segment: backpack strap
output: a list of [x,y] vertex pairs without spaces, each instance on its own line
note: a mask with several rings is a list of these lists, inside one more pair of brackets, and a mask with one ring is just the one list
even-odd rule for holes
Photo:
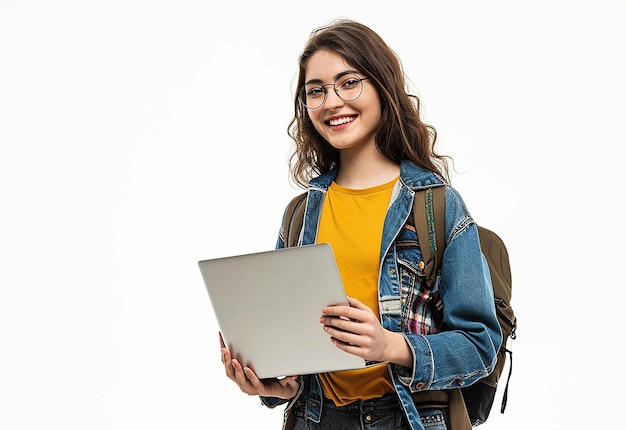
[[513,359],[512,354],[512,350],[510,350],[503,346],[505,353],[509,353],[509,371],[505,387],[503,394],[501,405],[501,409],[500,410],[502,414],[505,412],[506,404],[507,406],[508,397],[508,393],[509,383],[511,378],[512,372]]
[[291,247],[296,246],[303,223],[305,207],[307,193],[305,192],[293,198],[288,205],[284,215],[283,231],[284,243],[285,247]]
[[[415,192],[413,210],[414,223],[421,250],[426,282],[429,288],[433,287],[443,258],[443,254],[445,246],[445,186],[441,186]],[[428,237],[428,243],[423,239]]]

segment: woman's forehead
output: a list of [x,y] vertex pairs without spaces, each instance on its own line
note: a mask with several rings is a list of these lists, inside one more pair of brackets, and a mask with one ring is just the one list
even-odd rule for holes
[[305,65],[305,81],[316,80],[327,82],[332,82],[338,75],[347,71],[356,71],[354,67],[346,61],[344,57],[334,51],[326,50],[319,50],[310,57]]

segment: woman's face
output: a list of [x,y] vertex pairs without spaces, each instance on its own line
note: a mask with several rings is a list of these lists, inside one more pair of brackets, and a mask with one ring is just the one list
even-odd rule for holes
[[381,119],[381,104],[377,91],[369,79],[362,81],[363,88],[360,96],[355,101],[347,102],[340,98],[333,89],[333,84],[338,77],[337,88],[346,72],[351,72],[351,76],[355,75],[359,78],[368,78],[346,62],[343,57],[331,51],[321,50],[310,56],[305,69],[305,84],[317,83],[323,85],[327,93],[326,98],[322,106],[316,109],[308,109],[309,116],[316,130],[336,149],[358,151],[375,147],[375,134]]

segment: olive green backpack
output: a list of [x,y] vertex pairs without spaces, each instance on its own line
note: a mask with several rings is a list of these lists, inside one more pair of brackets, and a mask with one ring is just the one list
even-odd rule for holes
[[[454,419],[461,423],[468,417],[473,427],[485,422],[489,416],[497,390],[499,380],[505,366],[507,353],[510,358],[509,371],[500,409],[504,414],[508,398],[508,387],[512,372],[512,351],[507,349],[508,339],[516,339],[517,319],[511,306],[512,290],[512,280],[508,252],[504,243],[493,231],[478,225],[479,237],[483,253],[489,266],[494,294],[494,306],[501,327],[503,338],[498,354],[496,366],[491,374],[468,387],[460,389],[466,408],[467,414],[456,412]],[[413,211],[414,224],[418,238],[428,238],[428,246],[421,246],[425,275],[425,281],[429,289],[433,286],[441,263],[445,244],[444,226],[445,216],[445,187],[441,186],[415,192]],[[283,228],[285,246],[295,246],[301,231],[306,203],[306,192],[293,198],[286,210]],[[436,307],[441,312],[444,305],[440,302]],[[456,428],[466,428],[463,424],[459,424]]]

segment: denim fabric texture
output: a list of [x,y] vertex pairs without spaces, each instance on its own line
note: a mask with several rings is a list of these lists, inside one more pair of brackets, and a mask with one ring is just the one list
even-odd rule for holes
[[294,406],[295,422],[294,430],[360,429],[377,430],[386,430],[399,429],[410,430],[410,427],[400,407],[398,397],[394,393],[381,398],[363,401],[358,401],[342,407],[336,407],[332,401],[326,401],[319,423],[307,416],[305,402],[301,401]]
[[[435,417],[423,422],[424,410],[421,418],[411,398],[411,393],[427,390],[443,390],[468,386],[493,371],[502,335],[493,304],[493,295],[488,266],[480,250],[478,230],[461,197],[453,187],[446,186],[446,203],[445,230],[446,246],[437,280],[431,291],[424,291],[419,266],[421,255],[415,230],[407,227],[415,191],[434,186],[445,186],[438,176],[409,162],[402,162],[400,177],[392,195],[384,224],[380,255],[381,266],[379,274],[379,309],[383,328],[404,334],[415,360],[412,368],[389,364],[389,369],[401,408],[411,429],[444,429]],[[304,399],[304,414],[317,423],[327,408],[316,375],[303,375],[300,379],[300,391],[292,401],[272,398],[261,398],[263,404],[271,408],[288,402],[285,412],[285,429],[291,426],[290,415],[295,404]],[[337,174],[336,169],[312,180],[309,185],[304,222],[298,245],[315,244],[320,216],[327,189]],[[423,301],[438,291],[444,304],[442,327],[438,327],[430,317],[428,308]],[[284,247],[282,228],[277,241],[277,248]],[[436,410],[428,416],[437,416]]]

